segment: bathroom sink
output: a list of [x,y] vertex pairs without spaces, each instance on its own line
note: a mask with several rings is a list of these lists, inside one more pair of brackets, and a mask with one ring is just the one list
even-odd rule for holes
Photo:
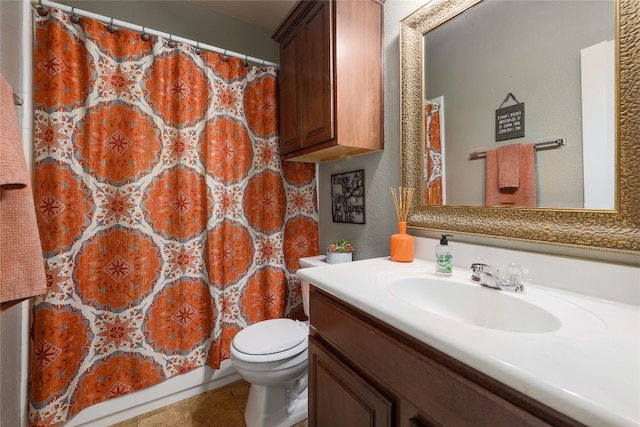
[[507,292],[484,287],[472,282],[434,276],[417,275],[389,279],[387,283],[388,290],[393,296],[421,309],[443,317],[479,327],[510,332],[523,333],[546,333],[554,331],[561,327],[562,323],[554,314],[537,305],[527,301],[527,292],[517,295]]

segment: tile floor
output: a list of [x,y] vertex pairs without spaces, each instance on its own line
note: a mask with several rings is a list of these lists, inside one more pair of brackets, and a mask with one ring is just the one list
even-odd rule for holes
[[[218,389],[213,390],[150,412],[114,425],[110,427],[245,427],[243,413],[249,390],[249,384],[241,380]],[[292,427],[308,427],[306,419]]]

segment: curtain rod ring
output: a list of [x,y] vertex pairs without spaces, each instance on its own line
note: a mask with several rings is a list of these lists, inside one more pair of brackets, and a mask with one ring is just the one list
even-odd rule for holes
[[202,52],[199,45],[200,45],[199,40],[198,42],[197,40],[196,45],[195,51],[196,55],[201,55],[202,53]]
[[170,48],[174,48],[176,47],[176,43],[173,41],[172,36],[170,33],[169,38],[169,42],[167,44]]
[[42,17],[46,16],[48,12],[47,10],[42,3],[42,0],[39,0],[39,5],[36,10],[38,15]]
[[75,24],[79,24],[80,22],[80,17],[76,15],[75,11],[75,7],[72,7],[72,15],[70,18],[71,22]]
[[141,39],[146,42],[147,41],[149,41],[150,37],[146,32],[146,29],[143,25],[142,29],[143,28],[141,36]]
[[107,28],[107,29],[110,33],[114,33],[116,30],[116,29],[113,25],[114,18],[112,16],[110,23]]

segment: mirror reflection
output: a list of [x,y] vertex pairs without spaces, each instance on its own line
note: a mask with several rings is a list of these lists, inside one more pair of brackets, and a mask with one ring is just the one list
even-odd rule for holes
[[427,204],[439,205],[569,208],[615,210],[616,167],[615,102],[615,6],[613,0],[561,1],[486,0],[430,31],[424,36],[424,101],[423,105],[424,125],[423,195]]

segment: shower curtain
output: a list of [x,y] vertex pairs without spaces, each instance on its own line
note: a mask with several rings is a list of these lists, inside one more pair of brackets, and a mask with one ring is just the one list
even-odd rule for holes
[[441,123],[442,105],[442,97],[439,99],[426,101],[424,105],[424,156],[423,167],[424,193],[425,203],[432,205],[441,205],[444,203],[443,180],[444,152],[443,147]]
[[71,17],[54,8],[45,17],[36,16],[35,73],[35,201],[47,275],[48,295],[37,300],[33,312],[29,421],[32,426],[55,426],[92,404],[135,391],[205,365],[218,368],[221,361],[229,357],[229,343],[239,330],[261,320],[284,316],[301,316],[299,287],[295,277],[299,257],[318,255],[317,208],[313,164],[280,162],[277,128],[277,70],[257,67],[207,51],[199,54],[190,46],[155,37],[147,41],[135,32],[110,29],[93,19]]

